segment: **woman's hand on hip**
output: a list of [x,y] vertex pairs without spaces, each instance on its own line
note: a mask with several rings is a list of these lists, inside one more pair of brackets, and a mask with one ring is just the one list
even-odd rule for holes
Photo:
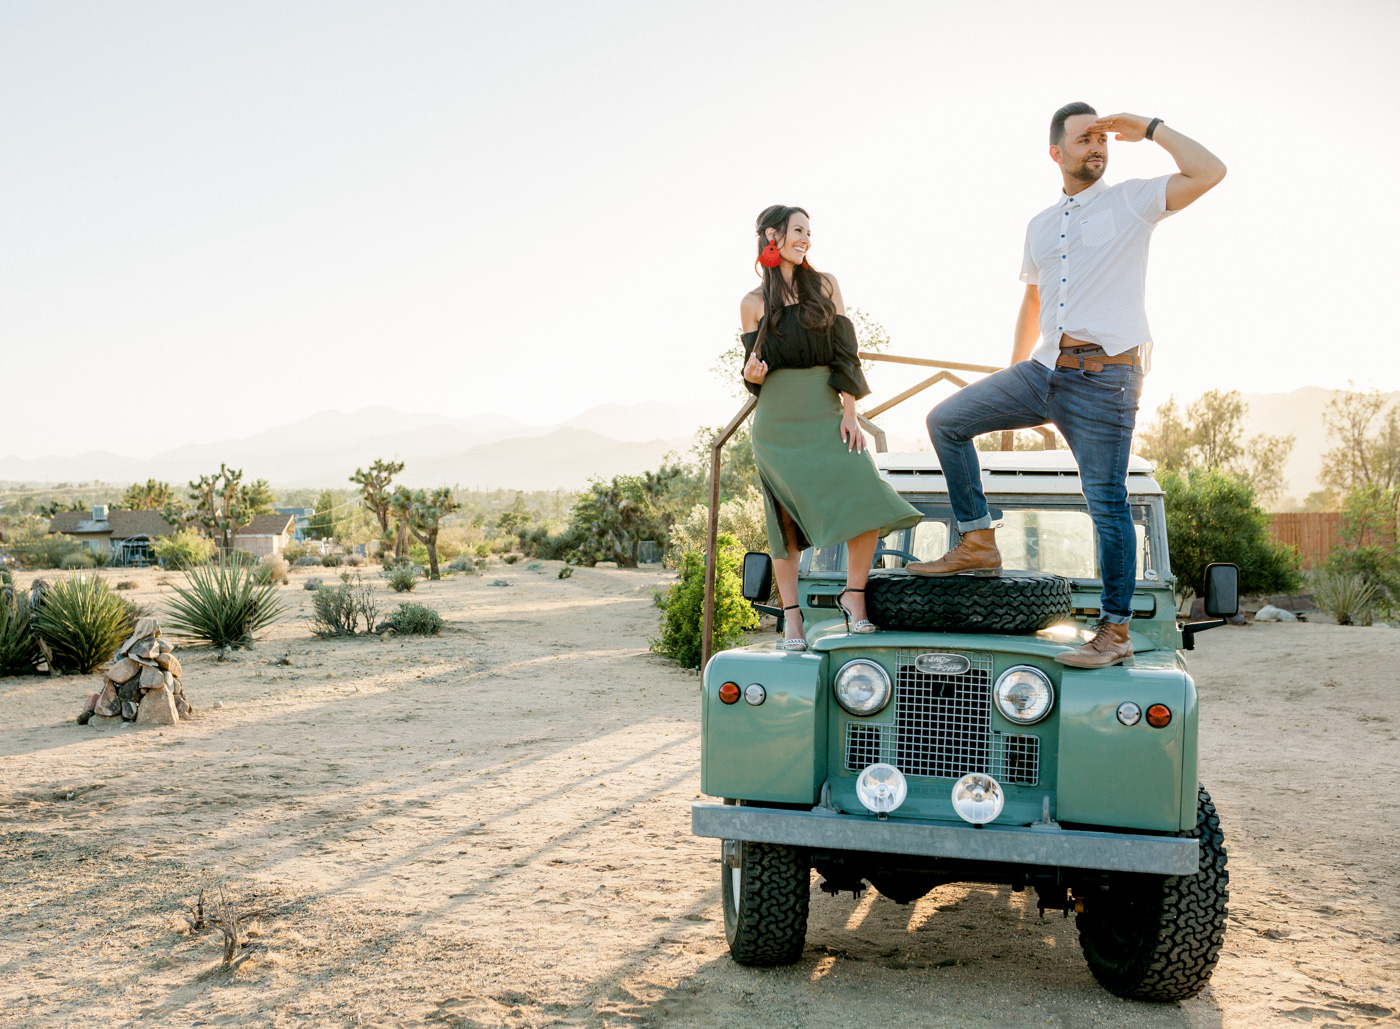
[[761,385],[765,379],[768,368],[766,362],[759,360],[756,355],[751,354],[743,370],[743,378],[748,382]]
[[860,426],[857,416],[853,413],[843,414],[840,429],[842,441],[848,443],[848,452],[862,453],[868,446],[868,441]]

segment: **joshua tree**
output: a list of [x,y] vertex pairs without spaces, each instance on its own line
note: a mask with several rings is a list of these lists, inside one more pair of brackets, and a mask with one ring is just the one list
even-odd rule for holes
[[[405,468],[403,463],[376,459],[368,471],[357,469],[349,480],[359,485],[366,504],[374,513],[380,524],[382,537],[387,540],[390,534],[389,522],[391,513],[392,479]],[[400,556],[399,545],[396,541],[396,555]]]
[[127,488],[116,507],[127,510],[152,510],[161,511],[173,503],[175,495],[169,483],[149,479],[145,484],[134,483]]
[[226,554],[232,547],[232,538],[237,528],[249,520],[241,486],[242,470],[232,470],[222,463],[219,472],[190,481],[190,498],[194,503],[194,520],[205,529],[208,534],[218,540],[221,554]]
[[394,512],[400,519],[400,529],[401,535],[406,527],[427,548],[429,559],[429,577],[435,580],[440,578],[437,550],[437,541],[442,519],[460,508],[450,488],[443,487],[430,492],[423,490],[410,491],[400,486],[392,496]]

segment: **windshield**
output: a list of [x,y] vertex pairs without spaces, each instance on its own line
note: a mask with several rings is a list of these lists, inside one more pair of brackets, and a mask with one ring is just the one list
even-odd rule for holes
[[[1050,573],[1076,579],[1099,579],[1098,539],[1091,519],[1081,500],[1079,504],[1032,502],[1023,505],[1003,501],[989,509],[997,529],[996,540],[1004,568]],[[872,565],[877,568],[901,568],[912,560],[925,561],[936,559],[948,551],[956,522],[947,504],[915,503],[925,519],[911,529],[894,531],[883,538]],[[1131,504],[1136,534],[1137,580],[1156,581],[1161,573],[1154,559],[1151,504]],[[801,568],[804,573],[846,572],[845,544],[803,551]]]

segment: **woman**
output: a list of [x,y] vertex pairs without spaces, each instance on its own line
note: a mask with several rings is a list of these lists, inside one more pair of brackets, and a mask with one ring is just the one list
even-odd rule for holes
[[860,367],[854,327],[845,314],[840,288],[832,275],[815,271],[807,261],[812,229],[805,209],[774,205],[761,213],[756,225],[761,286],[745,296],[741,304],[746,386],[758,399],[752,430],[753,451],[764,490],[768,541],[788,626],[785,650],[806,650],[798,588],[798,560],[802,548],[847,543],[847,586],[837,598],[850,633],[876,632],[867,615],[864,592],[873,555],[881,536],[919,523],[921,515],[880,478],[855,413],[855,401],[870,392]]

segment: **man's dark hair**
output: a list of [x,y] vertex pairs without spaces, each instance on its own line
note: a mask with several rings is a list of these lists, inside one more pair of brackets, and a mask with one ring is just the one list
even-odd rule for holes
[[1050,144],[1057,146],[1063,145],[1064,137],[1064,125],[1069,117],[1077,115],[1097,115],[1096,109],[1084,102],[1074,102],[1064,106],[1054,113],[1050,126]]

